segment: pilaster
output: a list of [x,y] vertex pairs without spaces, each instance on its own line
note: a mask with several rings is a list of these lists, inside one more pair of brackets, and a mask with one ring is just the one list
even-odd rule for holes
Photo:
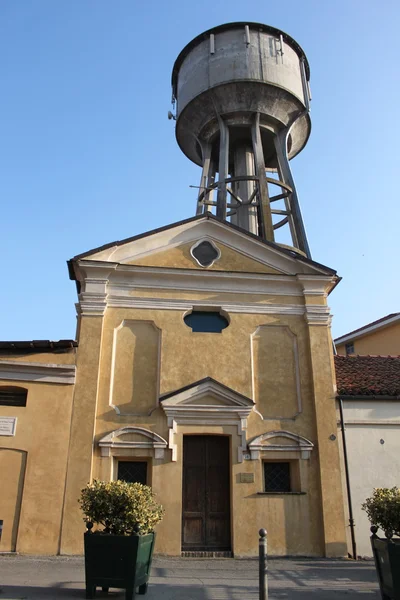
[[316,437],[318,448],[320,475],[322,517],[324,552],[326,557],[341,557],[347,555],[343,502],[337,432],[334,386],[333,355],[330,327],[317,322],[309,322],[310,353],[313,379],[312,380],[316,426]]
[[84,526],[82,520],[82,515],[78,502],[80,491],[91,479],[94,433],[97,403],[99,370],[103,324],[103,316],[82,316],[81,321],[79,347],[77,355],[77,377],[73,404],[69,454],[68,460],[60,545],[60,554],[77,554],[83,552],[83,540]]

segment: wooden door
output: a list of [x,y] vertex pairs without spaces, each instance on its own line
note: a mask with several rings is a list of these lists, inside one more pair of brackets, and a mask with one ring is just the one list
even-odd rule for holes
[[183,443],[183,467],[182,550],[230,550],[231,546],[230,533],[230,479],[229,438],[221,436],[184,436]]

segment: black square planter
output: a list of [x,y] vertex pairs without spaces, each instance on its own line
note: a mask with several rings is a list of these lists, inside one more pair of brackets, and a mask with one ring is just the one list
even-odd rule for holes
[[382,597],[383,600],[400,600],[400,539],[394,539],[379,538],[374,532],[370,539],[378,578]]
[[137,587],[139,594],[146,594],[155,540],[155,533],[143,535],[121,536],[107,534],[86,532],[84,536],[85,560],[86,594],[86,598],[90,599],[95,597],[96,587],[100,587],[106,592],[110,587],[126,589],[125,600],[134,600]]

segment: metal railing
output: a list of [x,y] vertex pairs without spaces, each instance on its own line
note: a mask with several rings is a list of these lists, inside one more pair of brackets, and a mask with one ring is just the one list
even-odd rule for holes
[[[259,177],[246,175],[227,178],[221,181],[216,181],[207,187],[203,188],[199,194],[197,202],[199,207],[203,207],[203,211],[208,206],[216,207],[218,203],[212,200],[212,192],[219,189],[223,184],[232,200],[225,205],[228,209],[226,217],[234,215],[239,207],[244,206],[259,206]],[[293,191],[291,187],[284,182],[274,178],[265,177],[265,181],[271,185],[275,185],[281,188],[281,193],[269,198],[270,203],[280,200],[290,198]],[[229,185],[247,181],[254,182],[254,189],[248,199],[241,199]],[[275,230],[288,223],[288,218],[291,214],[290,207],[288,203],[285,210],[271,209],[271,214],[280,215],[285,217],[273,225],[273,229]]]

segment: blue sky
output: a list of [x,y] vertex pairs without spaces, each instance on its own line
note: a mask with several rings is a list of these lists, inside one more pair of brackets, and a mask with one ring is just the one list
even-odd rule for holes
[[188,185],[198,185],[200,171],[180,151],[175,141],[173,122],[167,120],[171,96],[170,79],[173,62],[186,43],[206,29],[230,21],[258,21],[283,29],[298,41],[306,53],[311,67],[312,111],[312,133],[308,144],[292,165],[313,258],[337,270],[344,279],[329,298],[334,315],[333,334],[337,336],[391,312],[400,311],[397,248],[400,215],[398,181],[400,167],[398,139],[400,132],[398,112],[400,56],[398,38],[400,3],[396,0],[310,0],[277,2],[225,0],[138,2],[134,0],[4,0],[0,1],[0,193],[2,205],[0,247],[2,286],[0,301],[0,340],[74,338],[76,289],[68,277],[66,259],[92,248],[194,215],[196,192]]

